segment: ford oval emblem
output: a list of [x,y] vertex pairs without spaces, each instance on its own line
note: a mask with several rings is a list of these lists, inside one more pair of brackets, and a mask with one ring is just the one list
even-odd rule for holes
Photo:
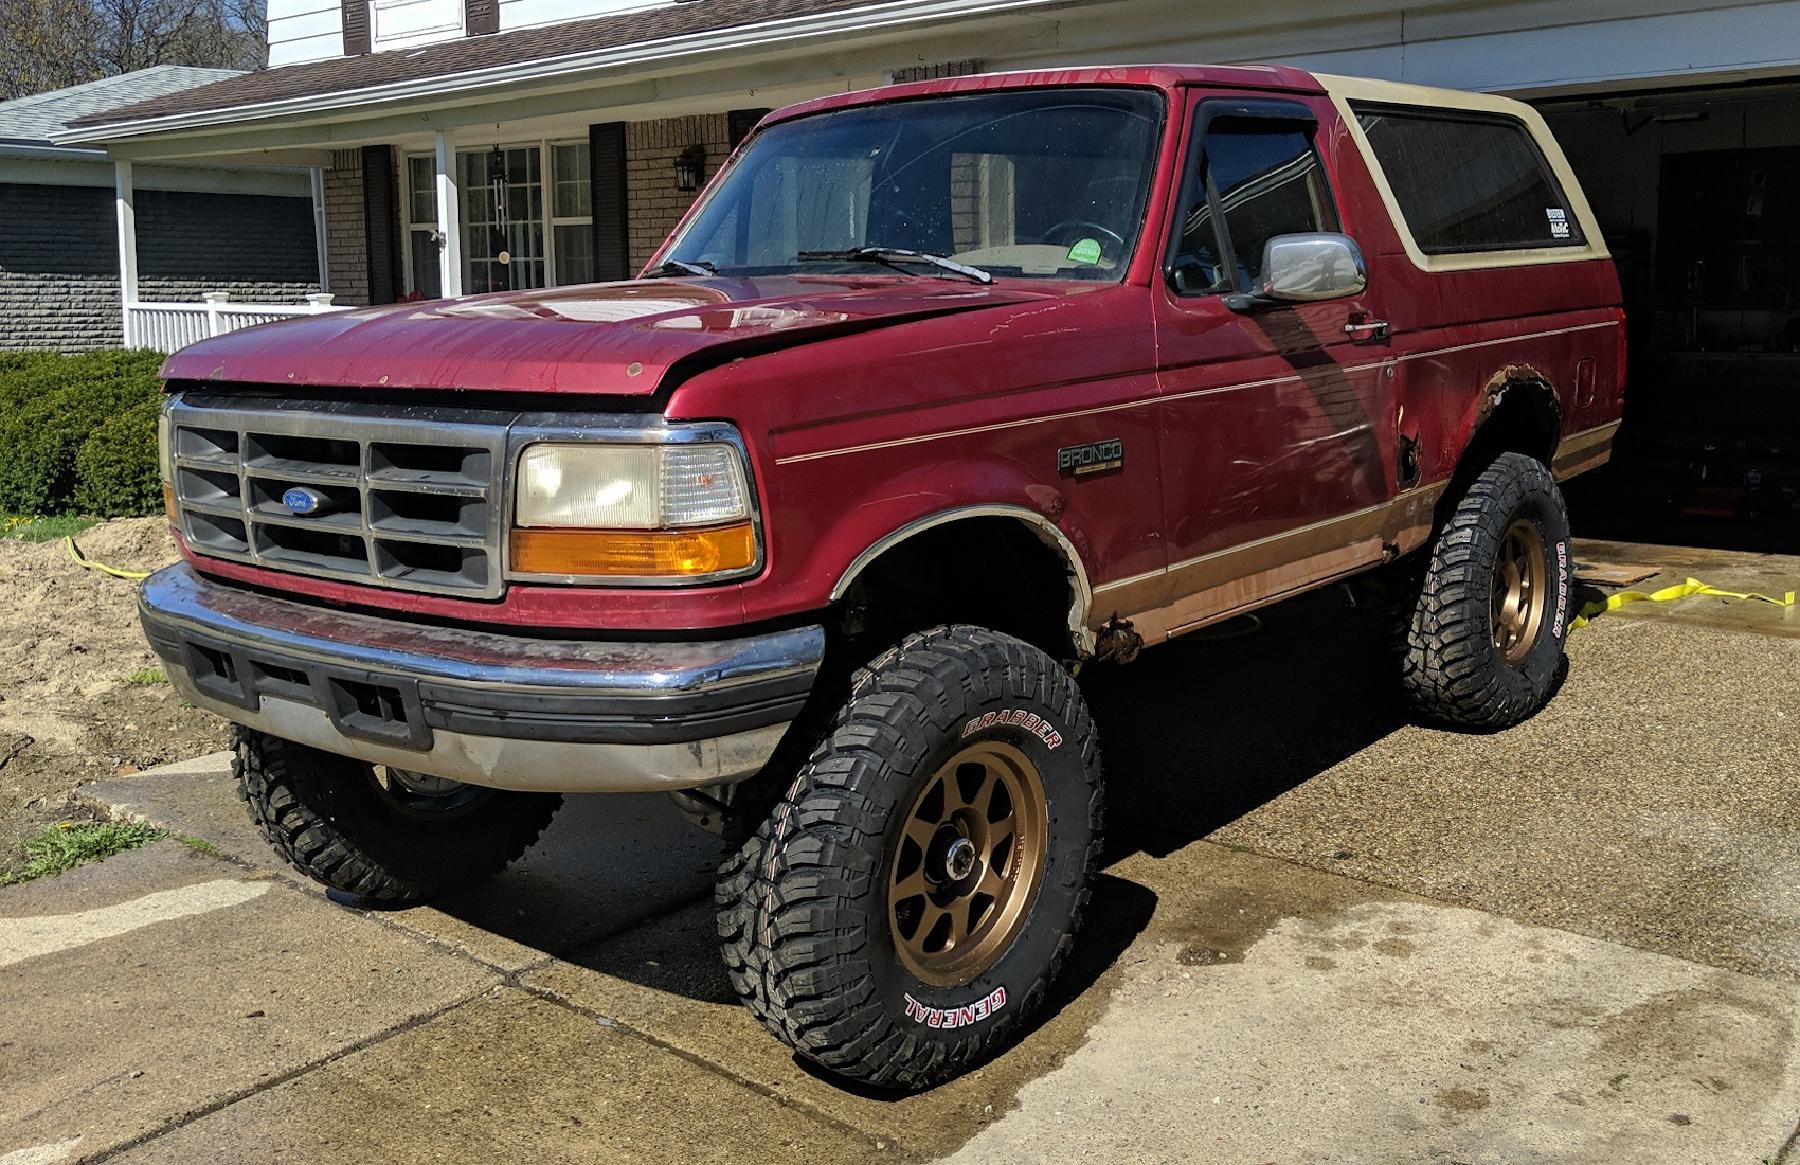
[[286,490],[282,496],[282,504],[295,516],[309,516],[319,512],[325,500],[317,491],[303,487],[293,487]]

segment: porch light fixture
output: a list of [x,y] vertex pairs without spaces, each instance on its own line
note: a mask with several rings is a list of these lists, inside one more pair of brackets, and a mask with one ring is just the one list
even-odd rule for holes
[[707,152],[705,146],[697,143],[689,146],[674,158],[675,185],[678,192],[685,193],[694,193],[700,189],[705,179]]

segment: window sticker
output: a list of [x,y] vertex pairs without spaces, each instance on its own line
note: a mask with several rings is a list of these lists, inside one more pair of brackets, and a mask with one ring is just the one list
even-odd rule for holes
[[1099,241],[1092,238],[1083,238],[1074,244],[1069,250],[1067,254],[1069,261],[1079,264],[1092,266],[1099,263],[1102,257],[1102,249]]
[[1567,239],[1571,237],[1570,227],[1564,210],[1559,208],[1547,208],[1546,213],[1553,238],[1562,239]]

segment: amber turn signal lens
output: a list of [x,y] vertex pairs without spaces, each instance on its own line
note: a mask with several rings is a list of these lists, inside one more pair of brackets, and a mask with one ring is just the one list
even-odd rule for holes
[[746,569],[755,563],[756,542],[753,524],[746,522],[708,529],[668,531],[576,530],[515,528],[510,535],[510,570],[524,574],[612,577],[698,577]]
[[168,521],[173,525],[178,525],[178,521],[175,490],[169,482],[163,482],[162,488],[165,511]]

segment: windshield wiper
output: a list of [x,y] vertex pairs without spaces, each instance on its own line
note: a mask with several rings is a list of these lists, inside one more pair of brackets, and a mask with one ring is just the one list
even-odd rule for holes
[[796,256],[802,262],[835,261],[869,262],[904,271],[906,263],[922,263],[965,277],[982,284],[991,284],[994,278],[991,273],[979,268],[959,263],[941,255],[902,248],[879,246],[865,246],[840,250],[803,251]]
[[643,278],[660,278],[681,275],[707,276],[717,274],[717,266],[707,261],[698,261],[692,262],[670,259],[644,272]]

